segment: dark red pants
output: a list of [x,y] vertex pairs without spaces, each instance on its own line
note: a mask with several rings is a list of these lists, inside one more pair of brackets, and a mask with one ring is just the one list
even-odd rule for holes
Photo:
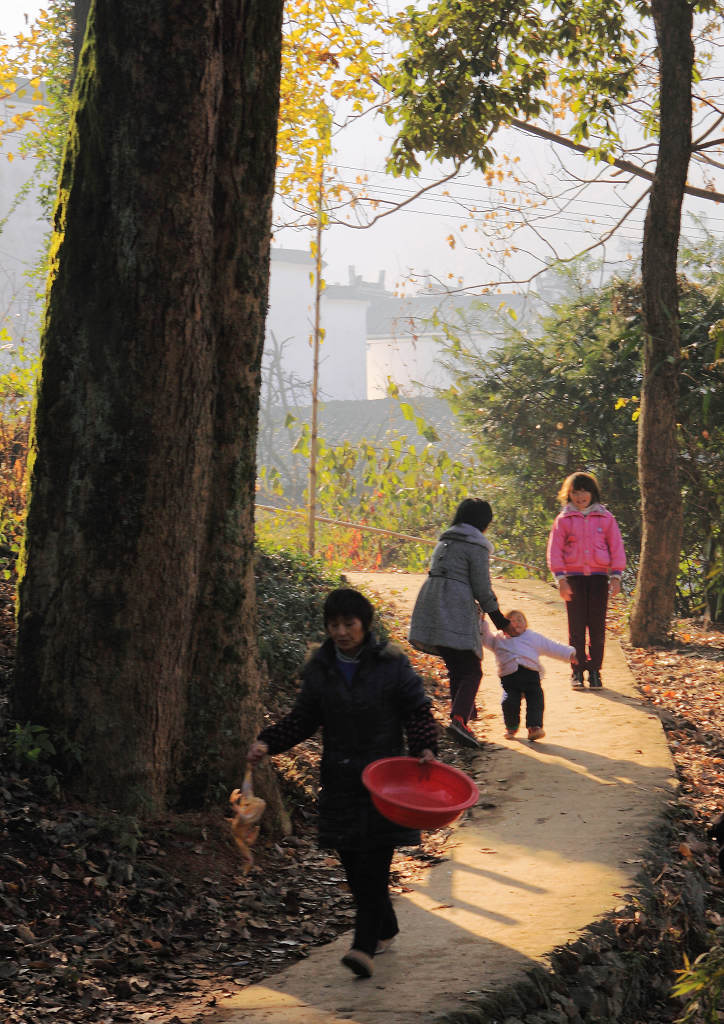
[[438,647],[438,652],[443,659],[448,673],[451,698],[451,717],[460,716],[466,724],[470,720],[475,704],[475,700],[482,678],[482,669],[481,660],[473,650],[460,650],[447,647]]
[[[605,624],[609,583],[607,575],[573,575],[568,577],[573,596],[566,604],[569,632],[569,644],[575,647],[580,670],[600,669],[603,661],[605,638]],[[588,649],[585,643],[588,635]]]

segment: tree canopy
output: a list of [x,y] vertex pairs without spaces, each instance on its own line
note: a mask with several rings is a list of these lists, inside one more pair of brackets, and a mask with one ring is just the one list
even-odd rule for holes
[[497,131],[517,118],[532,119],[546,113],[566,117],[569,137],[578,142],[592,142],[597,154],[606,157],[613,145],[616,105],[627,99],[634,81],[640,37],[631,24],[629,3],[602,3],[598,0],[534,3],[517,0],[441,0],[424,11],[408,6],[398,25],[405,50],[393,76],[386,81],[393,94],[387,108],[387,118],[400,126],[391,157],[392,168],[403,174],[420,170],[418,153],[437,160],[464,158],[483,170],[496,158],[493,140]]

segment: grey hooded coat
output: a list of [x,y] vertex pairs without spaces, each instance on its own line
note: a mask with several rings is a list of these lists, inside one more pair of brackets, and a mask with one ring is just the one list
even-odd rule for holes
[[409,642],[418,649],[436,655],[440,646],[473,651],[482,659],[482,647],[479,623],[479,607],[486,613],[499,611],[497,599],[492,589],[489,571],[489,556],[493,549],[492,544],[478,529],[468,524],[459,524],[451,527],[442,534],[433,552],[429,574],[418,595],[411,619]]

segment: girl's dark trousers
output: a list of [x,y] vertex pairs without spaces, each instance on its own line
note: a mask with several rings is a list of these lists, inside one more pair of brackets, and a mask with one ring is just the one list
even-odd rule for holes
[[338,854],[345,870],[356,908],[356,914],[353,947],[374,957],[378,941],[390,939],[398,933],[399,927],[389,894],[389,876],[394,847],[384,846],[376,849],[366,850],[338,849]]
[[473,713],[476,697],[482,677],[482,671],[481,660],[473,650],[460,650],[439,645],[438,652],[444,661],[448,674],[452,705],[451,710],[451,718],[459,715],[465,723],[469,721]]
[[[581,670],[595,669],[600,670],[603,660],[605,636],[605,624],[608,596],[609,577],[604,574],[595,574],[590,576],[572,575],[567,578],[572,590],[572,599],[566,602],[569,631],[569,642],[576,650],[578,666]],[[586,634],[588,630],[588,653],[586,649]]]
[[526,704],[526,728],[542,727],[543,723],[544,699],[539,673],[527,667],[519,666],[515,672],[500,678],[503,689],[502,707],[505,724],[508,730],[516,731],[520,724],[520,716],[521,700],[525,696]]

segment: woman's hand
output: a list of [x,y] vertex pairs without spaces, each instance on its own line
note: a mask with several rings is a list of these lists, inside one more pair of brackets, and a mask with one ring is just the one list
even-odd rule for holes
[[268,755],[268,748],[267,744],[259,740],[255,740],[251,745],[247,754],[247,761],[252,767],[256,765]]
[[430,763],[435,760],[435,756],[431,750],[425,747],[420,755],[419,760],[421,764]]
[[609,594],[611,598],[615,597],[621,593],[621,581],[619,577],[611,577],[609,583]]
[[562,599],[566,602],[570,601],[573,596],[573,592],[569,582],[568,582],[567,578],[564,577],[559,580],[559,592]]

